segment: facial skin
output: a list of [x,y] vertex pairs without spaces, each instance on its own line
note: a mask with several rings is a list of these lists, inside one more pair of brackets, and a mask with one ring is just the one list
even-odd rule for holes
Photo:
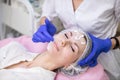
[[69,66],[69,65],[77,60],[82,54],[86,46],[86,43],[85,44],[81,44],[81,42],[86,42],[85,39],[84,37],[83,37],[79,39],[74,38],[79,35],[82,35],[82,33],[77,33],[73,31],[68,31],[64,33],[60,33],[54,36],[54,41],[49,43],[48,47],[47,51],[48,49],[49,56],[50,56],[57,62],[55,63],[60,63],[57,65],[61,65],[61,67],[65,67]]

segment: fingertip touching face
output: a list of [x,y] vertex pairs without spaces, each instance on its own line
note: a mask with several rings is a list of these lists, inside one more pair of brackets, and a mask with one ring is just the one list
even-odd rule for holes
[[86,46],[86,40],[83,33],[81,33],[78,31],[71,31],[67,30],[64,32],[60,32],[60,33],[55,35],[54,37],[54,41],[49,43],[48,45],[48,49],[49,55],[51,55],[55,60],[56,61],[63,66],[69,65],[74,62],[81,56],[82,56],[82,54]]

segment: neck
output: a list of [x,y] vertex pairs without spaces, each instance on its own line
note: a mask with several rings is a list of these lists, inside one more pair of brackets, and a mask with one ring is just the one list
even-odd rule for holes
[[49,56],[50,55],[46,52],[43,53],[39,55],[35,58],[34,59],[29,65],[28,67],[30,68],[31,67],[40,67],[44,68],[48,70],[54,70],[58,68],[59,68],[59,66],[53,58]]

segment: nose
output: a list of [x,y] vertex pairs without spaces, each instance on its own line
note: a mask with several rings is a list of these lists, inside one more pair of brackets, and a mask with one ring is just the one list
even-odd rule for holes
[[61,42],[61,46],[63,46],[63,47],[71,43],[70,42],[69,40],[62,40]]

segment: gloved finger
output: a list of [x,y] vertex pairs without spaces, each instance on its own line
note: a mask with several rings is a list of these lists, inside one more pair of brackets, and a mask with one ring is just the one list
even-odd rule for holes
[[98,64],[97,61],[98,55],[99,57],[98,52],[94,57],[89,64],[90,67],[93,67],[97,65]]
[[93,47],[92,50],[89,55],[85,58],[85,62],[88,63],[95,57],[97,50],[96,52],[96,47]]
[[36,40],[35,33],[32,38],[33,43],[34,42],[39,42]]
[[32,40],[35,42],[42,42],[42,40],[37,36],[35,34]]
[[38,36],[39,40],[40,38],[42,42],[46,42],[47,37],[44,35],[44,32],[42,32],[35,35]]
[[54,40],[53,37],[54,36],[52,36],[47,32],[42,33],[46,36],[49,41],[53,41]]
[[32,40],[36,42],[42,42],[41,38],[35,34],[34,33]]
[[50,22],[52,21],[49,21],[46,17],[45,22],[45,23],[48,27],[51,26],[55,26]]
[[87,34],[89,35],[91,39],[96,38],[95,36],[94,36],[90,33]]
[[81,66],[86,66],[87,65],[85,61],[85,58],[79,61],[78,62],[77,64]]
[[51,35],[46,31],[43,32],[35,34],[40,37],[38,38],[40,38],[42,42],[51,42],[49,41],[53,40]]
[[41,42],[37,40],[33,38],[32,38],[32,41],[38,43],[36,42]]
[[89,62],[89,66],[92,67],[96,66],[98,64],[97,60],[93,60],[90,64]]
[[99,55],[98,54],[96,55],[95,56],[92,61],[94,61],[88,65],[91,67],[93,67],[97,65],[98,64],[97,59]]
[[51,38],[50,38],[45,35],[46,37],[46,42],[48,42],[52,41]]
[[38,42],[33,35],[32,40],[34,42]]
[[51,36],[53,36],[56,32],[56,28],[54,24],[46,18],[45,22],[47,29]]
[[77,63],[80,64],[80,66],[83,66],[90,63],[93,58],[95,57],[96,49],[92,49],[91,51],[93,52],[90,52],[88,56]]
[[84,60],[79,62],[78,65],[83,66],[81,67],[88,66],[93,67],[97,65],[98,64],[96,59],[92,60],[88,63],[87,64]]

